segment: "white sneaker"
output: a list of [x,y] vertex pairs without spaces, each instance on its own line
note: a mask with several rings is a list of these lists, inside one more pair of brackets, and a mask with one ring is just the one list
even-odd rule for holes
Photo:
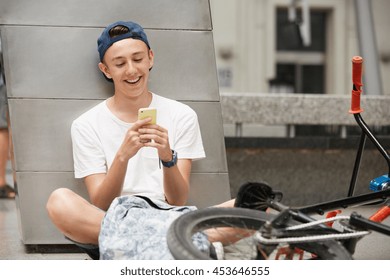
[[219,260],[224,260],[224,248],[222,243],[220,242],[213,242],[212,244],[215,250],[216,256],[218,261]]

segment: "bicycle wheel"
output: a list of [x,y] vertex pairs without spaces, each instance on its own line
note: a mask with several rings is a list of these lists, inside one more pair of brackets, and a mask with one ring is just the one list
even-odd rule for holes
[[184,214],[174,221],[168,230],[167,237],[168,246],[175,259],[187,260],[213,259],[210,254],[200,250],[193,244],[193,237],[195,234],[204,233],[211,239],[219,237],[223,242],[225,253],[225,259],[281,259],[281,254],[287,254],[291,260],[291,252],[298,252],[300,257],[304,256],[309,259],[325,259],[329,260],[340,259],[352,259],[351,255],[339,242],[331,240],[332,241],[315,242],[290,245],[283,244],[283,247],[277,246],[262,248],[254,238],[255,231],[261,228],[265,222],[275,216],[264,212],[256,210],[236,208],[208,208],[206,209],[198,210]]

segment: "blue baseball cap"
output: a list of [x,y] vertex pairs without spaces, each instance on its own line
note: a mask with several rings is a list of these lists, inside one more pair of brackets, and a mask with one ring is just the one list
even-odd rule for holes
[[[100,36],[97,41],[98,46],[98,50],[100,58],[100,61],[103,61],[103,58],[107,50],[110,46],[116,42],[124,39],[131,38],[143,41],[147,46],[150,50],[150,46],[146,35],[143,29],[139,24],[129,21],[128,22],[122,21],[118,21],[113,23],[106,27]],[[128,32],[115,36],[111,37],[109,33],[111,29],[118,26],[122,26],[128,29]]]

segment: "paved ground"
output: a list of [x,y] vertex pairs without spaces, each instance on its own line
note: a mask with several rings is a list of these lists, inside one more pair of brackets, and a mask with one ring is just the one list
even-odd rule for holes
[[37,250],[33,247],[25,247],[20,238],[17,217],[16,204],[14,200],[0,200],[0,238],[1,242],[0,251],[0,260],[76,260],[89,259],[89,257],[82,253],[66,253],[70,250],[65,247],[58,247],[55,253],[49,251],[53,251],[56,248],[45,248],[45,250]]

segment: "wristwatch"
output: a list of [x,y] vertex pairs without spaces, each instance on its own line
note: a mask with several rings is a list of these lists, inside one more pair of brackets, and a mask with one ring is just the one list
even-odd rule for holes
[[172,151],[172,160],[167,162],[166,162],[162,160],[160,160],[163,166],[169,168],[175,166],[177,162],[177,152],[173,150]]

